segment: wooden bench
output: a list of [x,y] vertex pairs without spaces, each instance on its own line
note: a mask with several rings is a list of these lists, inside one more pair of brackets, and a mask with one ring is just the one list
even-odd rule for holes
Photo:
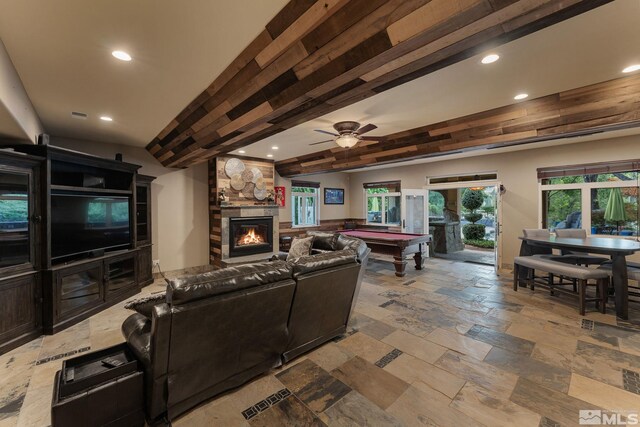
[[[553,276],[565,277],[576,280],[578,285],[579,307],[579,311],[581,315],[585,315],[585,310],[586,302],[596,301],[596,306],[602,313],[606,313],[607,291],[609,280],[609,275],[607,271],[603,269],[594,269],[577,265],[569,264],[548,259],[538,256],[520,256],[515,258],[514,263],[514,277],[513,288],[516,292],[521,281],[519,276],[521,268],[526,268],[528,271],[525,287],[528,284],[533,291],[535,280],[533,272],[536,270],[543,271],[549,274],[548,285],[552,296],[557,291],[570,294],[575,293],[561,288],[562,283],[554,284]],[[596,287],[596,298],[587,298],[586,293],[586,288],[591,285]],[[592,284],[588,281],[596,281]]]

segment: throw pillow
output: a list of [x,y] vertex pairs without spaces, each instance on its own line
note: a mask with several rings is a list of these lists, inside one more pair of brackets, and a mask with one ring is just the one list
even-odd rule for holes
[[314,238],[314,236],[311,236],[303,238],[297,237],[293,239],[286,261],[290,261],[294,260],[303,256],[310,255]]
[[332,251],[336,250],[336,245],[339,235],[338,233],[329,233],[323,232],[311,231],[306,234],[310,236],[314,236],[313,248],[328,251]]
[[159,293],[150,295],[150,296],[140,298],[132,300],[125,304],[125,308],[135,311],[143,315],[148,318],[152,318],[152,310],[155,305],[162,303],[166,301],[166,292],[161,292]]

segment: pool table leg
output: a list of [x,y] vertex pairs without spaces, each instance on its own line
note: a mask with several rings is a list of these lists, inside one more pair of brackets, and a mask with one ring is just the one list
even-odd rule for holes
[[422,270],[424,266],[425,256],[424,247],[423,249],[423,244],[419,244],[419,251],[414,254],[415,266],[416,270]]
[[407,262],[406,263],[405,258],[402,254],[401,256],[394,256],[394,260],[393,263],[396,271],[395,274],[398,277],[404,277],[406,274],[405,269]]

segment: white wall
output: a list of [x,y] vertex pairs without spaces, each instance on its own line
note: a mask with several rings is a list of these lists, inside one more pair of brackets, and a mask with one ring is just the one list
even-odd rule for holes
[[23,131],[24,137],[32,142],[36,142],[37,135],[43,133],[43,128],[18,74],[14,67],[2,41],[0,39],[0,104],[2,104],[17,126]]
[[351,173],[350,186],[350,218],[364,218],[362,183],[400,179],[402,188],[407,189],[424,188],[426,176],[463,175],[494,171],[498,173],[498,178],[506,188],[506,192],[503,196],[503,264],[513,264],[513,259],[519,252],[520,244],[519,237],[523,228],[538,228],[538,182],[536,168],[543,167],[640,158],[640,136],[630,136],[612,139],[563,145],[491,155],[485,155],[460,159],[439,161],[430,163]]
[[[321,187],[319,193],[320,201],[320,220],[339,219],[350,218],[350,189],[349,178],[350,174],[346,173],[331,173],[327,174],[311,175],[298,178],[299,180],[315,182],[319,182]],[[279,222],[289,222],[292,220],[291,203],[291,179],[281,177],[276,171],[275,178],[275,186],[284,186],[286,199],[285,204],[285,208],[281,208],[279,212]],[[345,190],[345,205],[324,205],[324,188],[341,188]]]
[[125,162],[141,165],[139,173],[158,177],[152,184],[152,217],[153,259],[159,259],[164,272],[194,266],[208,264],[209,241],[208,236],[208,179],[206,162],[186,169],[173,169],[165,168],[143,148],[71,139],[53,137],[50,144],[112,159],[116,153],[122,153]]

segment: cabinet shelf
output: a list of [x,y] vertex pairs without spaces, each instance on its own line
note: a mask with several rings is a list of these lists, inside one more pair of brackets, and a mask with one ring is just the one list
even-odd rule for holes
[[100,188],[96,188],[80,187],[60,185],[51,185],[51,190],[62,191],[69,191],[76,192],[91,193],[110,194],[114,194],[131,195],[133,191],[129,190],[106,189]]

